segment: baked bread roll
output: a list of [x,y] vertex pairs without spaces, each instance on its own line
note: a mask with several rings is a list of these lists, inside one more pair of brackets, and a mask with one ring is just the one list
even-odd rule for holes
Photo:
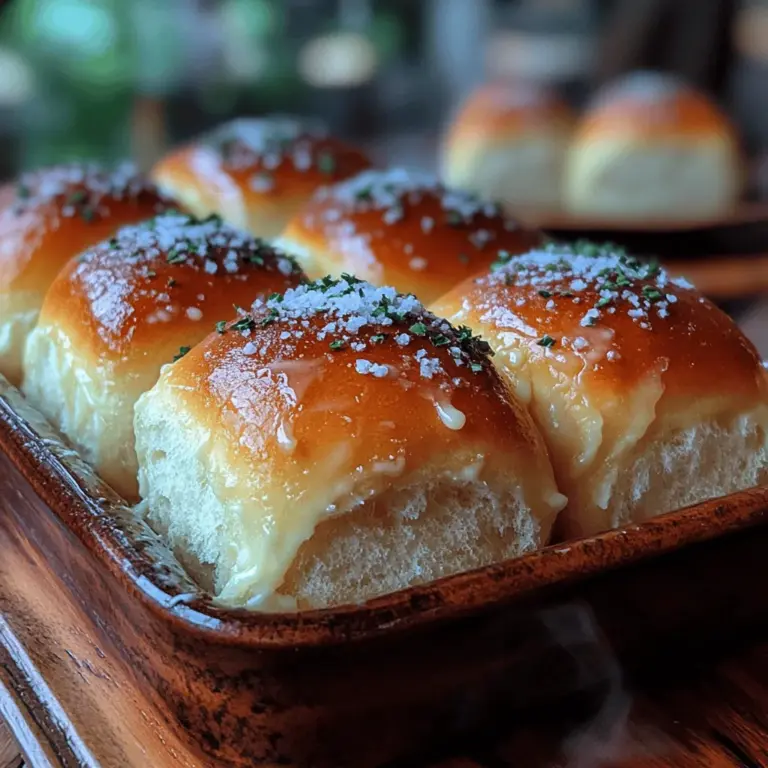
[[531,551],[547,541],[554,516],[563,505],[542,442],[524,408],[511,396],[487,359],[487,345],[426,312],[416,299],[345,276],[337,282],[328,277],[259,304],[220,334],[211,335],[176,364],[165,367],[157,384],[139,399],[134,413],[140,489],[150,521],[197,570],[212,569],[211,587],[222,603],[266,610],[321,607],[355,602]]
[[601,92],[576,131],[568,158],[565,182],[565,197],[568,209],[574,214],[604,217],[670,219],[701,218],[722,214],[735,204],[742,190],[743,172],[737,138],[729,119],[705,96],[668,75],[640,72],[629,76]]
[[216,324],[234,316],[233,303],[247,305],[255,298],[298,284],[303,274],[289,257],[212,217],[203,221],[173,212],[141,224],[120,229],[115,236],[70,261],[54,280],[45,298],[37,325],[30,335],[25,352],[23,390],[29,400],[68,438],[103,478],[128,500],[136,498],[136,460],[133,445],[133,406],[137,397],[154,384],[162,367],[206,336]]
[[173,152],[159,162],[152,173],[159,186],[184,203],[187,209],[200,216],[218,212],[229,223],[245,229],[257,236],[272,239],[280,234],[286,223],[318,187],[352,176],[371,165],[363,153],[326,134],[317,124],[288,117],[241,118],[224,124],[198,140]]
[[384,171],[370,170],[339,184],[319,190],[313,198],[289,223],[279,244],[297,256],[310,277],[350,273],[378,285],[391,285],[400,291],[413,293],[425,302],[432,301],[457,283],[489,266],[499,248],[518,254],[541,242],[540,233],[527,230],[501,212],[497,205],[483,201],[471,194],[448,189],[431,176],[399,169]]
[[497,366],[526,404],[548,444],[560,488],[569,498],[569,508],[560,516],[564,536],[594,534],[768,481],[768,383],[756,350],[729,317],[682,279],[671,279],[663,269],[608,247],[585,244],[576,247],[554,246],[500,262],[496,270],[459,286],[434,306],[454,322],[468,324],[495,348]]
[[14,385],[20,384],[23,345],[36,320],[47,289],[60,269],[72,256],[110,236],[119,227],[144,220],[166,209],[169,204],[148,181],[137,175],[127,163],[113,172],[92,164],[74,164],[51,167],[21,175],[16,183],[5,185],[0,193],[0,372]]
[[459,111],[448,131],[443,145],[441,158],[442,176],[448,185],[477,192],[490,199],[496,199],[513,210],[555,210],[561,207],[563,168],[575,121],[571,108],[552,91],[544,87],[526,83],[503,84],[495,83],[482,86],[473,93]]

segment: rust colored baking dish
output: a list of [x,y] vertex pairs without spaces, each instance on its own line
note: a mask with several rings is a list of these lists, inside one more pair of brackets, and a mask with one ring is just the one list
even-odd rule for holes
[[[453,740],[462,739],[515,710],[563,693],[574,683],[569,673],[546,658],[574,629],[552,629],[552,619],[578,605],[577,615],[589,615],[622,663],[647,658],[654,651],[768,618],[765,554],[768,541],[768,488],[757,488],[588,539],[552,546],[518,559],[379,598],[364,605],[284,615],[270,615],[223,609],[193,583],[155,533],[69,450],[15,389],[0,382],[0,522],[7,547],[33,547],[72,600],[111,644],[148,700],[159,702],[171,729],[199,758],[198,766],[310,766],[316,768],[424,765],[413,756],[448,750]],[[39,728],[61,734],[62,704],[51,705],[52,694],[44,682],[17,684],[17,700],[36,696]],[[0,631],[0,671],[29,661]],[[81,735],[77,722],[71,722],[59,748],[70,756],[60,764],[99,764],[71,756]],[[54,666],[37,647],[38,667]],[[41,566],[27,557],[31,573]]]

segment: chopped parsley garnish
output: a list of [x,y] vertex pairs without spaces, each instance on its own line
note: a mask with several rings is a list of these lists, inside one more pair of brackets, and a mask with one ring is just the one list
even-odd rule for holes
[[444,346],[450,344],[451,342],[450,338],[443,334],[437,334],[431,337],[431,342],[436,346]]
[[477,373],[482,372],[483,368],[483,364],[476,362],[471,362],[469,368],[470,366],[470,370],[474,373]]
[[247,256],[247,261],[251,263],[255,264],[259,266],[263,266],[265,262],[263,256],[256,253],[252,253]]
[[86,191],[81,189],[82,190],[76,190],[69,194],[66,199],[67,203],[74,206],[78,205],[86,200],[88,195]]
[[181,250],[177,249],[173,249],[167,253],[167,262],[170,264],[178,264],[184,262],[186,259],[186,254]]
[[650,302],[655,302],[660,301],[663,297],[662,293],[655,288],[651,286],[645,285],[642,290],[644,298],[645,298]]
[[552,337],[546,334],[542,338],[537,341],[537,344],[545,348],[551,348],[556,344],[556,340]]
[[387,338],[387,334],[375,334],[370,337],[371,343],[378,344],[383,343]]
[[612,303],[613,299],[612,297],[603,297],[598,300],[595,305],[595,308],[602,308]]
[[[230,326],[230,330],[241,331],[253,331],[256,325],[254,319],[246,316],[241,318]],[[266,325],[273,321],[267,317],[261,320],[261,324]]]
[[173,278],[172,277],[167,279],[167,287],[170,288],[175,287],[173,286],[177,285],[177,281]]
[[332,341],[329,345],[330,349],[335,351],[340,350],[346,347],[346,341],[339,339]]
[[324,174],[329,175],[333,174],[336,170],[337,166],[335,157],[329,152],[326,151],[319,154],[317,160],[317,166],[319,171]]
[[96,216],[96,211],[92,206],[88,205],[83,205],[80,211],[81,218],[88,223],[92,222]]
[[215,328],[218,333],[221,334],[225,333],[227,328],[227,322],[222,320],[223,321],[219,321],[215,324]]
[[414,334],[420,336],[425,336],[427,332],[426,324],[418,322],[410,326],[409,330]]
[[538,295],[544,298],[549,298],[553,295],[550,291],[546,290],[538,290]]
[[467,326],[459,326],[457,330],[458,341],[461,343],[467,342],[472,340],[473,336],[472,330]]
[[173,362],[177,361],[183,357],[190,351],[191,347],[187,346],[181,346],[178,353],[173,357]]

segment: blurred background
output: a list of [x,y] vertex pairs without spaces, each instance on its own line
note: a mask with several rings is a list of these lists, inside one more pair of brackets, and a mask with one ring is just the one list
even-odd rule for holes
[[394,156],[401,164],[431,166],[444,123],[469,91],[484,80],[522,77],[555,86],[578,107],[599,83],[639,66],[675,71],[710,92],[732,114],[752,160],[753,192],[768,195],[764,158],[768,151],[768,0],[4,0],[0,0],[0,178],[24,168],[86,156],[108,162],[129,155],[148,166],[164,149],[234,115],[279,112],[321,115],[336,133],[368,146],[383,162]]
[[[634,69],[649,68],[675,73],[706,92],[726,110],[739,132],[747,160],[749,198],[768,201],[768,0],[0,0],[0,180],[40,165],[85,158],[111,162],[130,156],[146,169],[169,148],[231,117],[279,112],[322,117],[333,132],[366,148],[377,162],[436,170],[439,146],[445,127],[461,102],[476,86],[489,80],[526,80],[552,87],[579,109],[600,85]],[[762,262],[751,259],[738,270],[735,260],[708,266],[703,278],[716,287],[733,279],[750,289],[749,301],[733,301],[737,292],[730,289],[728,305],[768,357],[768,215],[761,217],[757,237],[751,236],[751,250],[763,254]]]

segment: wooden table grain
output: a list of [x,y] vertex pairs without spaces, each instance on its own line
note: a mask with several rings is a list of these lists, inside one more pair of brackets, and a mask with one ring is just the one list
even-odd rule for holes
[[[510,723],[509,735],[498,744],[492,739],[471,744],[454,757],[440,760],[408,761],[390,768],[594,768],[766,768],[768,764],[768,627],[763,638],[715,661],[694,661],[682,663],[671,677],[668,668],[644,682],[622,680],[620,672],[609,684],[596,708],[584,707],[588,715],[582,722],[574,722],[571,716],[558,717],[558,713],[537,713],[525,724]],[[25,765],[19,751],[6,728],[0,722],[0,768],[20,768]]]
[[0,720],[0,768],[19,768],[23,763],[19,749],[5,724]]

